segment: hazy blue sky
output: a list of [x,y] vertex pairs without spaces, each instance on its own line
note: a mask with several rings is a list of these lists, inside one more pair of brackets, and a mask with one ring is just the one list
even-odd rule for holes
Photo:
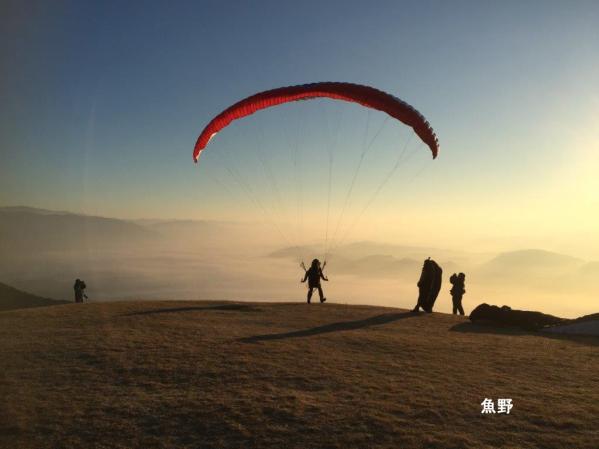
[[[122,217],[230,217],[237,204],[210,181],[221,174],[215,167],[211,177],[203,175],[213,161],[200,168],[192,163],[191,153],[196,137],[211,117],[241,97],[272,87],[317,81],[346,81],[372,85],[392,93],[414,105],[427,117],[439,136],[442,154],[423,174],[405,204],[401,217],[427,217],[424,233],[439,221],[448,222],[455,239],[466,222],[479,238],[522,236],[593,233],[599,225],[599,156],[599,3],[595,1],[415,2],[383,1],[125,2],[6,2],[1,5],[0,205],[20,204]],[[222,132],[208,149],[215,153],[224,147],[251,152],[257,134],[251,130],[256,122],[263,130],[295,116],[288,107],[279,115],[268,113]],[[364,113],[349,108],[342,130],[363,127]],[[301,105],[299,109],[308,122],[315,107]],[[269,158],[278,149],[266,142],[263,148]],[[376,208],[388,222],[393,216],[384,214],[385,201]],[[382,145],[392,142],[392,133],[382,137]],[[393,184],[381,194],[393,198]],[[344,107],[327,105],[336,115]],[[248,169],[248,177],[261,174]]]

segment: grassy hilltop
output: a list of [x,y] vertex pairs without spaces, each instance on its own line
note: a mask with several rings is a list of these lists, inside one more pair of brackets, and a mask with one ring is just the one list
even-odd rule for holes
[[50,299],[41,297],[28,293],[22,291],[0,282],[0,312],[5,311],[27,308],[40,307],[69,303],[67,301]]
[[[15,448],[440,448],[599,448],[597,420],[599,413],[599,339],[555,337],[476,327],[463,318],[444,314],[414,315],[398,309],[324,304],[215,303],[207,302],[136,302],[73,304],[0,313],[0,447]],[[481,401],[486,398],[513,398],[511,415],[481,415]]]

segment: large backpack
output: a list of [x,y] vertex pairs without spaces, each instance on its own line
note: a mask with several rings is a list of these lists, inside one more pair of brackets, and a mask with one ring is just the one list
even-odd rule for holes
[[426,311],[431,312],[440,291],[442,282],[442,269],[434,260],[430,259],[423,269],[428,271],[424,277],[429,285],[423,286],[424,288],[428,289],[428,293],[422,306]]

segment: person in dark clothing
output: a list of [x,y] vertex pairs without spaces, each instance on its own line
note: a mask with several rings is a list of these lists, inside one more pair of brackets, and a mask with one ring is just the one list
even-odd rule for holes
[[84,291],[86,287],[86,286],[85,282],[77,278],[73,287],[74,288],[75,300],[76,303],[81,303],[83,302],[83,298],[87,299],[88,298]]
[[420,308],[429,313],[431,313],[441,287],[442,279],[442,269],[438,264],[429,258],[424,261],[421,276],[417,284],[419,291],[419,295],[416,306],[414,307],[413,312],[418,312]]
[[309,269],[305,271],[305,275],[301,282],[304,283],[307,279],[309,290],[307,296],[307,303],[311,303],[311,298],[313,293],[313,289],[317,288],[319,295],[321,304],[327,300],[324,296],[320,281],[323,280],[328,282],[328,278],[324,276],[320,262],[318,259],[314,259]]
[[465,315],[464,310],[462,304],[462,296],[466,293],[465,286],[465,273],[460,273],[458,274],[454,273],[450,278],[450,282],[452,285],[450,292],[452,297],[453,307],[453,314],[458,314]]

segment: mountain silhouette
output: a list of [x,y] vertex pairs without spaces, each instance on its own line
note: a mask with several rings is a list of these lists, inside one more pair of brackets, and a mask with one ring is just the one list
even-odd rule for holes
[[36,307],[41,307],[68,303],[68,301],[45,298],[28,293],[17,289],[3,283],[0,283],[0,311],[4,311]]

